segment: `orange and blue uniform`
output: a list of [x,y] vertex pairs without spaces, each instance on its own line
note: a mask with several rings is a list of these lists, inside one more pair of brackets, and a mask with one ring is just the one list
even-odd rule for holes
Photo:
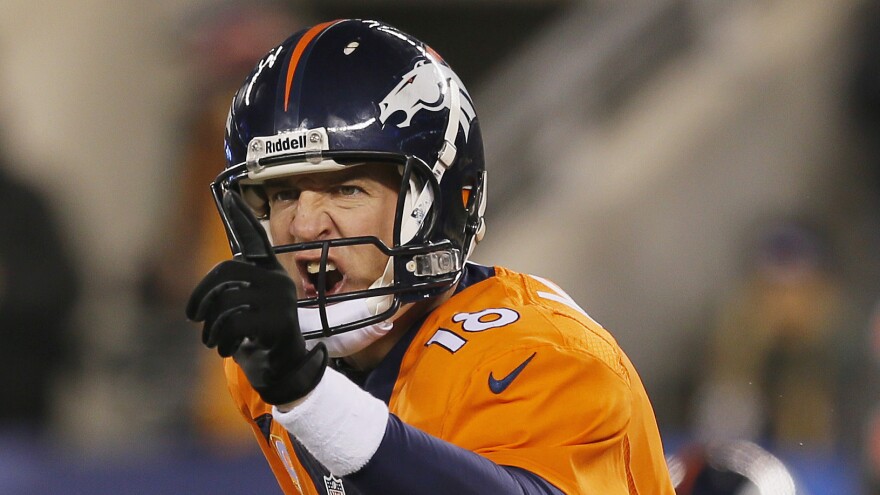
[[519,493],[546,493],[624,495],[674,495],[652,407],[635,369],[612,337],[560,289],[549,281],[505,269],[468,264],[463,281],[454,295],[438,307],[398,342],[382,363],[362,381],[361,387],[387,403],[391,415],[385,437],[376,454],[361,471],[339,479],[322,467],[282,426],[272,420],[272,407],[260,400],[237,365],[230,359],[225,363],[229,387],[238,408],[252,427],[270,466],[285,493],[316,495],[374,493],[362,487],[388,483],[403,486],[412,477],[413,493],[461,493],[457,485],[480,487],[487,478],[512,475],[521,483],[536,483],[542,491],[523,490]]

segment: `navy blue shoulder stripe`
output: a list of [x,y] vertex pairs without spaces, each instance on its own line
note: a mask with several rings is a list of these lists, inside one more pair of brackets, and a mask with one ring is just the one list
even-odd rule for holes
[[[399,374],[400,365],[404,355],[427,316],[416,322],[408,332],[396,343],[392,349],[379,365],[370,373],[366,377],[362,383],[362,388],[386,403],[390,402],[390,397]],[[495,268],[471,263],[467,263],[464,268],[464,274],[461,281],[456,289],[456,293],[468,287],[495,276]]]
[[483,281],[495,276],[495,268],[470,262],[467,262],[464,268],[464,273],[461,281],[456,289],[455,294],[456,294],[469,287]]

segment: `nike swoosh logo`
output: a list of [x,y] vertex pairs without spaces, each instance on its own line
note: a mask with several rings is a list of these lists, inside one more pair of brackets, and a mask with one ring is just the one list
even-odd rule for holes
[[492,372],[490,372],[488,383],[490,390],[495,394],[499,394],[506,390],[510,385],[537,354],[535,351],[533,354],[512,371],[506,376],[499,380],[494,377]]

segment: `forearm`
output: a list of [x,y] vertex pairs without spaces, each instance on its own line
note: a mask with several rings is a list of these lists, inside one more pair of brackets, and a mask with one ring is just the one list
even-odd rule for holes
[[560,491],[539,477],[522,469],[499,465],[482,456],[429,435],[403,422],[391,414],[381,444],[366,466],[346,478],[364,494],[401,495],[415,493],[426,495],[462,495],[494,493],[517,495],[562,495]]
[[492,493],[531,495],[558,495],[562,493],[535,475],[519,469],[501,466],[484,457],[429,435],[404,423],[389,413],[384,403],[365,392],[334,370],[328,369],[321,384],[308,397],[288,413],[275,409],[274,417],[303,444],[315,458],[337,476],[344,476],[364,494],[400,495],[413,493],[462,495]]

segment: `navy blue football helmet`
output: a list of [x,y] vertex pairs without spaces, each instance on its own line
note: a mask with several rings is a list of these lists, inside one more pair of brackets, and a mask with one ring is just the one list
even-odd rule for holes
[[[227,231],[233,257],[241,254],[239,238],[223,210],[221,198],[227,189],[238,191],[261,219],[270,215],[260,183],[268,179],[295,174],[339,170],[362,163],[381,163],[398,168],[401,176],[392,247],[373,236],[336,239],[275,246],[276,253],[310,250],[322,250],[316,297],[299,300],[300,308],[319,308],[323,329],[304,333],[306,339],[330,336],[388,319],[402,304],[430,298],[449,290],[462,276],[464,264],[484,229],[485,191],[486,177],[480,128],[471,98],[459,78],[436,52],[420,41],[388,25],[376,21],[348,19],[322,23],[292,35],[260,60],[234,97],[227,120],[225,140],[226,168],[210,186]],[[388,256],[393,279],[365,290],[327,295],[327,258],[330,247],[371,244]],[[327,319],[327,305],[359,298],[380,298],[390,301],[369,317],[333,326]]]

